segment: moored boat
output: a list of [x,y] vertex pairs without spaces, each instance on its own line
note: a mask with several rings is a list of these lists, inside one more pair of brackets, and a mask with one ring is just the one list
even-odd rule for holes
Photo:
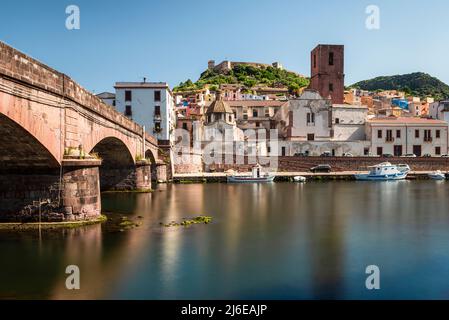
[[428,174],[428,177],[434,180],[445,180],[446,178],[445,174],[443,173],[439,170],[433,172]]
[[295,176],[294,179],[295,182],[306,182],[306,177],[302,176]]
[[411,170],[410,166],[407,164],[398,164],[397,167],[400,172],[405,172],[409,173]]
[[385,162],[380,164],[370,167],[369,166],[370,170],[368,174],[355,174],[356,180],[363,181],[387,181],[402,180],[406,178],[408,174],[409,170],[402,170],[404,171],[399,170],[398,166],[392,164],[388,162]]
[[250,175],[245,175],[241,176],[237,175],[231,175],[227,176],[227,182],[230,183],[256,183],[273,182],[275,177],[274,175],[269,175],[271,174],[262,172],[262,167],[259,165],[257,165],[252,168],[252,174]]

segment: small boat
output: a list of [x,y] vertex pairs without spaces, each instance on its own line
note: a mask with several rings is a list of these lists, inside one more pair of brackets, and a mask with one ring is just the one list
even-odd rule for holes
[[428,177],[434,180],[445,180],[446,178],[445,174],[443,173],[439,170],[433,172],[428,174]]
[[355,174],[356,180],[363,181],[387,181],[402,180],[407,177],[408,171],[399,171],[398,166],[390,164],[389,162],[385,162],[380,164],[370,167],[369,166],[370,170],[368,174]]
[[400,172],[405,172],[409,173],[411,170],[410,166],[407,164],[398,164],[397,167]]
[[294,179],[295,182],[306,182],[306,177],[302,176],[295,176]]
[[262,167],[258,164],[252,168],[252,174],[250,175],[241,176],[237,175],[231,175],[227,176],[227,182],[230,183],[254,183],[273,182],[275,177],[275,176],[271,175],[268,173],[263,173],[262,171]]

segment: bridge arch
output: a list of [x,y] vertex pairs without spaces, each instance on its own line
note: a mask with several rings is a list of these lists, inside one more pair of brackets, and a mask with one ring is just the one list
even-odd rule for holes
[[53,153],[34,136],[19,124],[0,112],[0,221],[17,221],[21,220],[26,221],[31,221],[37,216],[35,202],[49,199],[53,201],[58,198],[59,194],[60,172],[60,165]]
[[135,163],[132,155],[129,149],[125,143],[116,137],[106,137],[97,143],[89,153],[101,159],[102,163],[100,167],[100,187],[102,191],[111,190],[119,190],[130,189],[130,179],[135,169]]
[[35,168],[47,169],[58,168],[60,164],[56,156],[31,133],[16,122],[5,115],[0,113],[0,172],[4,169],[37,169]]

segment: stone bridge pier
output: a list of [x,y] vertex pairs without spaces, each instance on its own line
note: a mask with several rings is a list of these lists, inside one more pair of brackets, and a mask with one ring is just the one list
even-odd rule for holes
[[151,190],[151,163],[146,160],[137,161],[135,165],[118,168],[103,168],[102,161],[98,159],[63,160],[61,186],[61,214],[59,218],[70,221],[75,220],[87,220],[97,218],[101,213],[101,191],[119,190],[128,191],[133,190],[146,191]]

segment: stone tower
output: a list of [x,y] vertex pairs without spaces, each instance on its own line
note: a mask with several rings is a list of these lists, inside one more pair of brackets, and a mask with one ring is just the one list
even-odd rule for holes
[[344,45],[318,45],[311,53],[311,79],[310,88],[318,91],[323,98],[331,97],[332,103],[335,104],[344,104]]

